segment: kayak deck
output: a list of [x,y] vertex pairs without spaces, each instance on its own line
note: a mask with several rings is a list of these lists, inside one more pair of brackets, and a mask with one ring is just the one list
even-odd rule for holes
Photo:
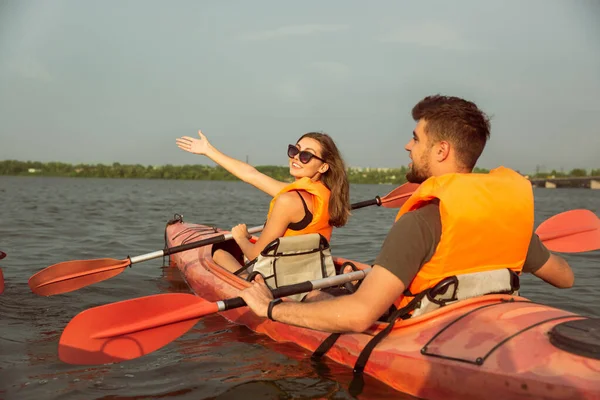
[[[431,399],[467,398],[487,399],[495,392],[505,399],[541,398],[552,399],[600,399],[600,360],[573,354],[555,347],[548,338],[548,332],[557,324],[587,317],[534,302],[522,297],[505,295],[487,295],[446,306],[413,319],[397,321],[390,334],[375,347],[366,365],[364,372],[400,391],[416,396]],[[180,269],[193,292],[211,302],[238,296],[239,292],[250,284],[217,265],[211,257],[213,245],[170,255],[172,262]],[[277,341],[295,343],[310,351],[314,351],[330,333],[292,326],[258,317],[245,306],[220,313],[230,321],[244,325]],[[383,323],[376,323],[365,332],[342,334],[325,356],[346,366],[353,367],[361,351],[376,333],[388,325]],[[219,235],[227,231],[201,225],[178,222],[167,227],[167,239],[170,247]],[[359,269],[371,266],[352,261]],[[336,264],[341,265],[346,259],[335,257]]]

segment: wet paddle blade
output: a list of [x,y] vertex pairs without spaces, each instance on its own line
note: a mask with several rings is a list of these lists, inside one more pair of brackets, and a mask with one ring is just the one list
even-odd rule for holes
[[63,262],[50,266],[35,274],[29,280],[29,286],[33,293],[43,296],[48,296],[70,292],[95,283],[114,277],[123,271],[130,263],[129,259],[119,260],[108,258],[103,259],[83,260],[78,260]]
[[600,249],[600,219],[591,210],[579,209],[565,212],[556,215],[548,219],[540,224],[536,231],[541,240],[548,249],[555,252],[574,253],[592,251]]
[[417,189],[421,185],[413,183],[405,183],[392,191],[386,195],[381,199],[381,206],[388,208],[400,208]]
[[79,365],[95,365],[130,360],[150,353],[168,344],[191,329],[202,316],[218,312],[218,305],[189,294],[171,293],[143,297],[100,306],[83,311],[73,318],[64,330],[59,341],[58,355],[63,362]]

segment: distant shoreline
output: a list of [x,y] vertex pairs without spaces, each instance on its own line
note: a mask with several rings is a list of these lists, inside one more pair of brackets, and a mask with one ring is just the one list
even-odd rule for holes
[[[240,181],[238,179],[220,166],[192,165],[175,166],[170,164],[159,166],[144,166],[140,164],[125,164],[115,163],[111,165],[101,164],[72,164],[57,162],[44,163],[35,161],[0,160],[0,176],[21,176],[95,178],[142,179],[195,180],[224,181]],[[401,184],[406,182],[407,167],[403,166],[399,168],[347,168],[349,182],[359,184]],[[574,169],[567,173],[561,173],[554,170],[550,172],[540,172],[525,176],[531,179],[569,177],[600,176],[600,169]],[[289,174],[289,166],[254,166],[257,170],[277,180],[291,182],[292,178]],[[490,171],[482,168],[475,168],[474,172],[485,173]]]

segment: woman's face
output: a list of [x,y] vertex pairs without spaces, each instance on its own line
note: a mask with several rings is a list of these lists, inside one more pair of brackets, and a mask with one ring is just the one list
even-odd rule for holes
[[289,162],[290,174],[297,179],[305,177],[313,178],[319,173],[324,173],[329,167],[327,163],[318,158],[322,158],[322,148],[320,143],[316,140],[311,138],[306,137],[297,142],[296,147],[300,152],[307,152],[312,154],[317,157],[313,157],[305,164],[300,161],[302,157],[300,153],[294,155],[293,157],[289,158]]

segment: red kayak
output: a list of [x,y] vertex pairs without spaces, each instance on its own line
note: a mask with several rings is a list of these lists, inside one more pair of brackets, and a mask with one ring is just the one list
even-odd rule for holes
[[[375,347],[366,365],[364,372],[400,391],[418,397],[430,399],[530,399],[534,398],[555,399],[600,399],[600,319],[594,319],[531,301],[524,297],[504,295],[486,295],[446,306],[421,316],[397,322],[390,334]],[[213,245],[170,255],[171,260],[181,271],[191,289],[205,300],[215,301],[236,297],[249,283],[218,266],[213,260],[211,254]],[[235,323],[244,325],[277,341],[295,343],[313,352],[330,334],[293,326],[258,317],[246,307],[221,312],[222,316]],[[325,356],[346,366],[353,367],[361,351],[375,334],[388,325],[378,322],[365,332],[342,334]],[[168,246],[174,246],[223,234],[225,231],[206,226],[179,222],[167,227]],[[352,261],[359,269],[371,266]],[[348,260],[335,257],[337,266]]]

